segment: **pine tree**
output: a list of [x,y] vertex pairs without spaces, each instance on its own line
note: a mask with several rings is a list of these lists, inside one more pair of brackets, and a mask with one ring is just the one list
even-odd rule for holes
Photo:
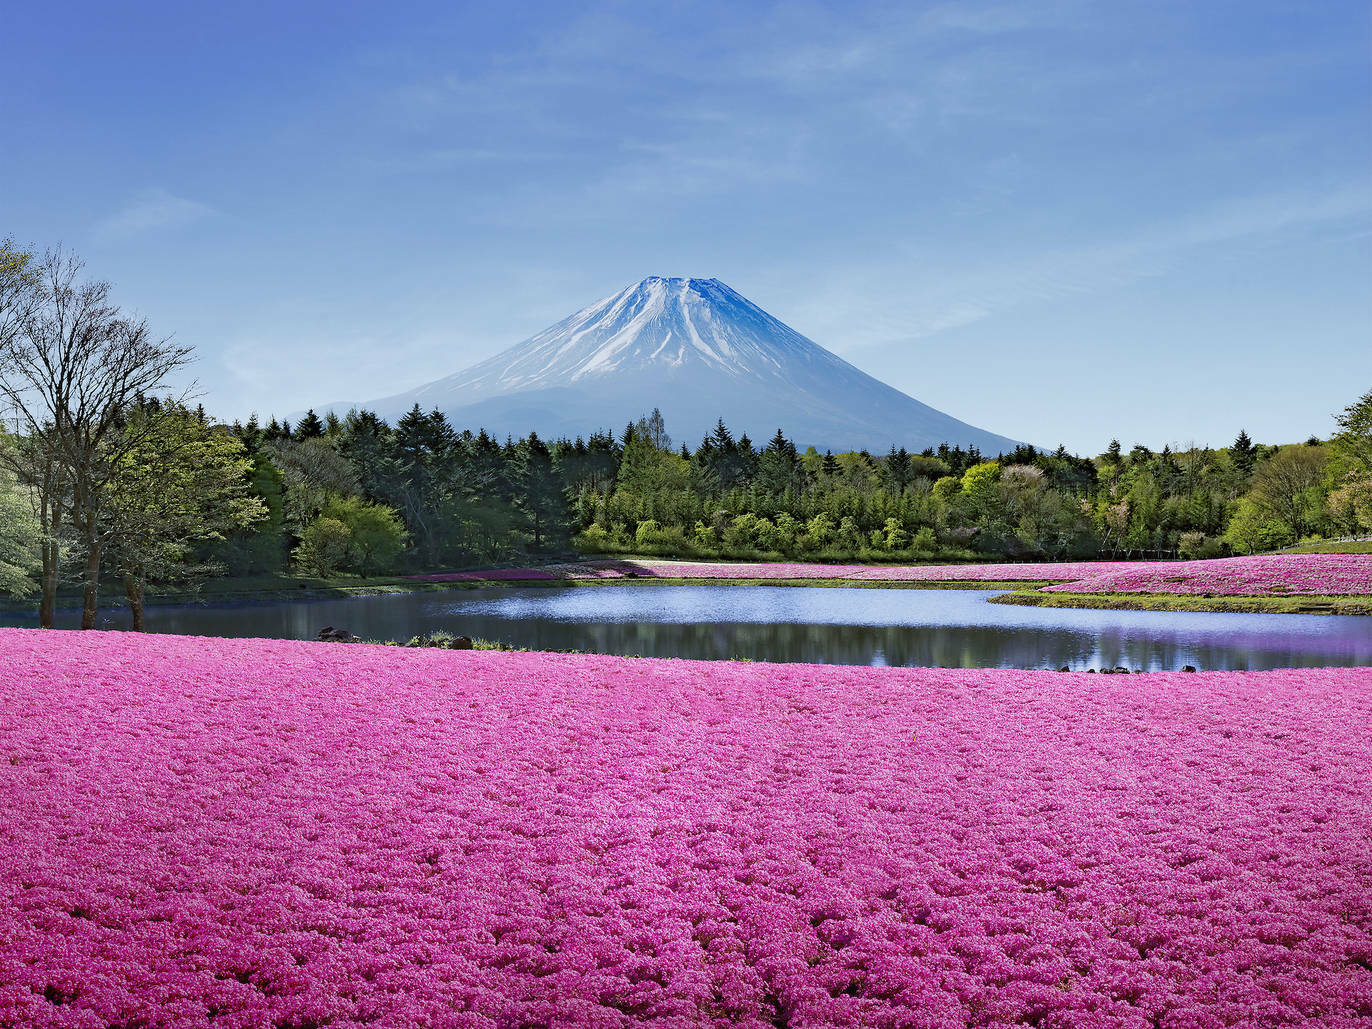
[[324,433],[324,426],[322,421],[311,408],[297,424],[295,432],[295,439],[310,439],[322,437]]
[[1244,481],[1252,474],[1256,461],[1257,448],[1245,431],[1242,429],[1229,449],[1235,470]]

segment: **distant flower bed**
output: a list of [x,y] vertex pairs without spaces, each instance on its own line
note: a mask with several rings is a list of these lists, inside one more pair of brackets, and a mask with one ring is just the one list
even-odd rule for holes
[[1126,562],[1040,562],[954,565],[902,565],[898,566],[834,565],[803,563],[722,563],[636,561],[631,563],[639,575],[666,578],[833,579],[897,581],[1042,581],[1074,579],[1104,568],[1122,569],[1130,565]]
[[436,574],[410,577],[418,580],[443,581],[640,577],[644,578],[828,579],[907,581],[1047,581],[1073,579],[1105,569],[1113,570],[1131,567],[1131,562],[1044,562],[955,565],[887,566],[798,563],[722,563],[652,560],[595,560],[551,565],[538,569],[500,569]]
[[1368,916],[1372,669],[1126,676],[645,660],[159,636],[0,630],[0,1025],[583,1026],[1178,1026],[1354,1024],[1370,1007]]
[[952,565],[883,566],[798,563],[720,563],[650,560],[612,560],[557,564],[538,569],[499,569],[416,576],[411,578],[430,581],[502,581],[637,577],[654,578],[777,580],[832,579],[860,581],[921,582],[1057,582],[1045,590],[1081,593],[1129,593],[1246,595],[1329,594],[1372,594],[1372,554],[1283,554],[1195,561],[1038,562]]
[[1092,574],[1072,582],[1044,588],[1048,591],[1087,593],[1210,594],[1221,595],[1372,594],[1372,554],[1283,554],[1180,562],[1142,562]]
[[440,582],[449,581],[499,581],[546,580],[565,577],[543,569],[512,568],[471,571],[437,573],[409,576],[411,580]]

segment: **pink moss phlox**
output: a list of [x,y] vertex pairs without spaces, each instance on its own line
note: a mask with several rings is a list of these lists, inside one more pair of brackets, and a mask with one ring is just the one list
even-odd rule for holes
[[1059,583],[1046,590],[1090,593],[1123,592],[1232,595],[1299,594],[1372,594],[1372,555],[1307,554],[1254,556],[1198,561],[1130,561],[997,563],[993,564],[887,566],[798,563],[747,563],[635,560],[593,560],[552,565],[537,569],[499,569],[412,576],[427,581],[504,581],[634,577],[647,578],[785,580],[823,579],[905,582],[980,582],[1049,581]]
[[1372,595],[1372,554],[1280,554],[1178,562],[1141,562],[1114,569],[1105,568],[1068,583],[1045,588],[1049,591],[1089,593],[1204,594],[1221,595]]
[[0,1026],[592,1026],[1089,1027],[1353,1026],[1372,1018],[1372,800],[1372,668],[1128,676],[647,660],[120,634],[0,630]]

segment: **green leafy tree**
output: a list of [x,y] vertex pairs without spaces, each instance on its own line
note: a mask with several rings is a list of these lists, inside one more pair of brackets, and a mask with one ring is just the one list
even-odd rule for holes
[[[0,591],[12,597],[27,597],[38,590],[34,575],[40,569],[39,550],[42,532],[29,495],[32,491],[20,485],[16,475],[0,466]],[[0,440],[0,447],[8,445],[8,441]]]
[[142,397],[154,394],[191,356],[190,349],[153,335],[146,321],[126,314],[112,301],[110,283],[85,278],[80,260],[58,248],[24,264],[17,299],[0,301],[18,312],[0,315],[0,397],[24,442],[14,470],[26,485],[39,491],[44,524],[42,595],[39,624],[51,625],[56,584],[58,520],[68,524],[84,553],[83,629],[95,628],[100,580],[106,549],[118,524],[107,509],[128,454],[143,442],[125,423],[127,413]]
[[102,505],[108,555],[123,577],[135,632],[144,630],[144,593],[149,582],[189,582],[214,570],[190,559],[197,545],[224,539],[225,534],[265,519],[267,508],[247,485],[252,465],[240,441],[227,427],[211,425],[180,405],[169,403],[136,405],[128,414],[122,428],[132,442],[119,448],[119,459],[108,484],[109,496]]
[[321,517],[335,520],[347,527],[348,533],[347,545],[341,566],[366,577],[392,571],[404,548],[406,537],[404,525],[397,511],[385,505],[369,502],[357,497],[335,497],[326,504]]
[[1334,437],[1333,442],[1337,450],[1348,457],[1366,474],[1372,475],[1372,389],[1335,417],[1340,430]]
[[346,562],[351,544],[351,531],[346,524],[336,518],[322,515],[313,521],[302,531],[299,544],[293,551],[293,557],[303,572],[323,577],[333,576]]
[[1288,446],[1281,449],[1258,466],[1254,472],[1248,498],[1267,520],[1282,523],[1299,539],[1316,530],[1323,510],[1325,493],[1325,471],[1329,456],[1324,447]]

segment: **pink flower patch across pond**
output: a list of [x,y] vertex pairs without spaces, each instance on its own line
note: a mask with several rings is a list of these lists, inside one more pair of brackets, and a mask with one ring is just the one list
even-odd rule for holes
[[1142,562],[1113,569],[1102,569],[1070,583],[1047,587],[1045,591],[1092,593],[1120,593],[1250,595],[1322,594],[1331,595],[1372,594],[1372,554],[1279,554],[1181,562]]
[[452,581],[504,581],[549,580],[565,577],[544,569],[508,568],[471,571],[436,573],[408,576],[410,580],[439,582]]
[[1038,562],[954,565],[835,565],[804,563],[720,563],[633,561],[632,565],[639,575],[664,578],[817,579],[837,579],[899,581],[1049,581],[1073,579],[1105,569],[1113,570],[1127,568],[1128,562]]
[[1372,739],[1372,669],[1129,675],[712,663],[0,629],[0,1026],[615,1026],[1088,1027],[1353,1026],[1372,1018]]

